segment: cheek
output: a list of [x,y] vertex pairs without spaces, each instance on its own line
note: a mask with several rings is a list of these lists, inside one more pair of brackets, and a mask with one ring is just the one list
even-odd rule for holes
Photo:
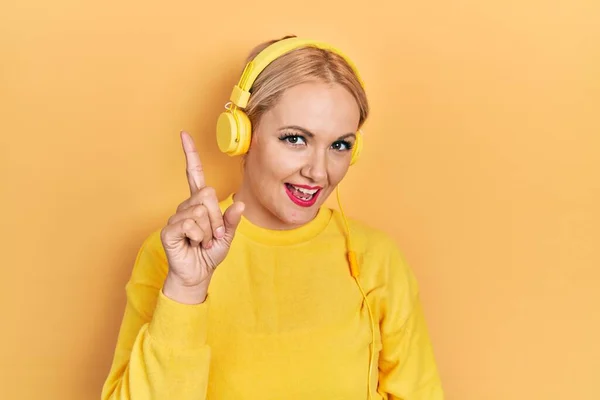
[[248,156],[251,160],[253,169],[252,174],[254,178],[253,181],[260,185],[273,185],[285,180],[294,173],[294,161],[279,147],[273,144],[262,143],[258,140],[253,150]]
[[341,162],[336,162],[331,164],[328,171],[328,176],[330,183],[334,186],[338,184],[345,176],[348,171],[349,167],[348,163],[340,161]]

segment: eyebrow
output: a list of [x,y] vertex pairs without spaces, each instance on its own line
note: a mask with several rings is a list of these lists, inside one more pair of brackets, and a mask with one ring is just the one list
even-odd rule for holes
[[[304,128],[296,125],[291,125],[287,126],[284,126],[279,129],[282,130],[291,129],[300,131],[307,136],[311,138],[314,138],[315,134]],[[347,133],[337,138],[336,140],[340,140],[345,139],[351,137],[356,138],[356,134],[354,133]]]

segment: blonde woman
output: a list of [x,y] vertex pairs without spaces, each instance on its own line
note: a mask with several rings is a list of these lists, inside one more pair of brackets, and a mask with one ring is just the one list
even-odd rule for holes
[[223,200],[205,182],[201,161],[190,134],[181,133],[190,193],[163,227],[149,236],[140,248],[127,288],[127,303],[112,366],[102,392],[102,400],[135,400],[158,399],[190,400],[269,399],[304,400],[324,399],[357,400],[374,399],[443,400],[442,389],[419,297],[417,282],[393,240],[380,231],[325,207],[324,203],[345,176],[352,161],[358,156],[359,130],[370,113],[366,94],[357,70],[346,56],[330,47],[302,42],[293,36],[259,45],[248,58],[255,61],[276,46],[285,45],[291,48],[268,62],[247,91],[237,91],[252,130],[248,149],[242,149],[245,159],[242,185]]

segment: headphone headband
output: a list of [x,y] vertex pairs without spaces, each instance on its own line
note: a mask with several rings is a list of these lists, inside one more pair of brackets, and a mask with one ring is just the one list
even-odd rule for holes
[[234,87],[230,97],[231,102],[236,106],[243,109],[247,106],[250,96],[250,90],[258,76],[270,63],[279,57],[293,50],[304,47],[314,47],[330,51],[342,57],[352,69],[361,84],[364,88],[364,84],[360,76],[358,69],[350,58],[337,48],[325,42],[298,38],[288,38],[276,42],[270,45],[259,53],[254,59],[247,63],[237,85]]

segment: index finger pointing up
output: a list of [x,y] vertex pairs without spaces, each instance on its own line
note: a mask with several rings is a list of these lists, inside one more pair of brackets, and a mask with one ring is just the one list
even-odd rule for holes
[[186,173],[191,195],[205,186],[205,181],[203,167],[192,137],[186,131],[181,131],[181,138],[186,160]]

